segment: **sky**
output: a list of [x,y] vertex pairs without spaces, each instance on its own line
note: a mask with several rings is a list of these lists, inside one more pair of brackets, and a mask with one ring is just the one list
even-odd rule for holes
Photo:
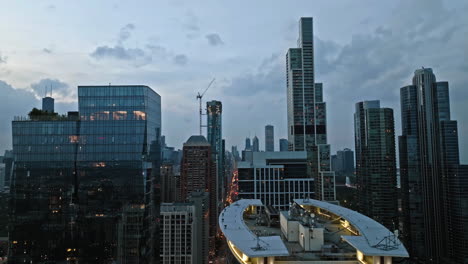
[[347,147],[354,149],[353,113],[355,103],[364,100],[381,100],[381,106],[394,108],[396,136],[401,135],[399,88],[409,84],[415,69],[422,67],[433,68],[437,80],[450,82],[452,119],[458,120],[461,158],[463,162],[468,163],[468,17],[468,2],[461,0],[404,0],[400,1],[350,0],[299,0],[291,1],[269,0],[255,0],[222,1],[216,0],[190,1],[174,0],[160,1],[146,0],[130,1],[92,0],[34,1],[20,0],[14,1],[0,0],[0,153],[11,148],[11,121],[14,116],[24,116],[34,107],[40,107],[40,99],[44,94],[44,87],[53,87],[57,110],[62,113],[77,109],[77,85],[140,84],[151,86],[162,98],[162,131],[169,145],[178,148],[192,135],[198,133],[198,104],[195,94],[204,90],[212,79],[217,79],[205,95],[204,100],[220,100],[223,104],[223,133],[228,150],[232,144],[243,150],[246,136],[259,136],[260,148],[264,149],[264,126],[270,124],[275,126],[275,146],[278,150],[278,138],[287,138],[285,66],[285,55],[288,49],[297,46],[299,17],[314,17],[315,65],[316,82],[323,82],[324,99],[327,103],[328,139],[333,151]]

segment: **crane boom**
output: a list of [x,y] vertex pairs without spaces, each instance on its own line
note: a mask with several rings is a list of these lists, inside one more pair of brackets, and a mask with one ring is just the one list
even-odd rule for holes
[[201,136],[202,134],[202,114],[203,116],[202,109],[202,99],[204,95],[214,82],[215,80],[215,78],[214,77],[202,94],[198,93],[196,97],[199,101],[199,132]]

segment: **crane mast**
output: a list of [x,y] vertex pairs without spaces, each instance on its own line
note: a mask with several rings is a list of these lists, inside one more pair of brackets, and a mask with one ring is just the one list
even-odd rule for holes
[[202,99],[204,95],[213,83],[214,83],[215,79],[214,77],[202,94],[198,93],[196,97],[199,102],[199,134],[202,135],[202,114],[203,116],[202,107]]

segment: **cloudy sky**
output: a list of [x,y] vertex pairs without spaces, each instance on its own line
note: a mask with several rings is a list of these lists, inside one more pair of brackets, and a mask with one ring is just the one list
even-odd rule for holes
[[269,124],[275,125],[275,138],[286,137],[286,109],[285,54],[288,48],[295,47],[298,34],[297,20],[302,16],[314,16],[316,82],[323,82],[328,111],[329,140],[334,151],[346,147],[354,148],[352,116],[355,102],[370,99],[380,99],[382,105],[394,108],[398,135],[400,131],[399,88],[410,83],[413,71],[421,66],[433,68],[438,80],[449,80],[452,109],[452,118],[458,120],[462,161],[468,162],[468,32],[468,1],[416,0],[390,1],[361,0],[314,1],[246,0],[230,1],[208,0],[198,1],[166,0],[112,1],[108,0],[54,1],[0,0],[0,151],[11,147],[11,121],[14,115],[25,115],[34,106],[38,107],[45,87],[53,85],[57,104],[56,109],[61,112],[77,109],[76,85],[103,84],[147,84],[162,96],[163,108],[163,131],[170,145],[178,147],[191,135],[198,133],[196,93],[204,89],[213,77],[217,79],[205,96],[206,100],[218,99],[223,102],[223,132],[228,146],[237,145],[242,149],[245,137],[257,135],[264,148],[264,125]]

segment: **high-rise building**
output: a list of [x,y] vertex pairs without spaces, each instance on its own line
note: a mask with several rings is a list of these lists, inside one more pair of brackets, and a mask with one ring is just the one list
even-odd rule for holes
[[260,151],[259,146],[259,140],[257,136],[254,136],[252,146],[252,151],[254,152],[258,152]]
[[65,117],[47,112],[36,113],[28,118],[17,118],[12,122],[13,132],[14,178],[12,186],[12,220],[10,224],[10,239],[13,246],[10,251],[10,260],[22,262],[62,261],[68,259],[84,262],[104,262],[117,257],[117,226],[124,204],[145,204],[145,189],[154,186],[147,183],[150,178],[152,163],[159,157],[157,148],[152,147],[159,139],[161,124],[161,113],[160,96],[149,87],[134,85],[132,86],[78,86],[78,98],[79,114],[71,111]]
[[281,152],[286,151],[288,151],[288,140],[283,138],[281,139],[279,139],[279,144],[280,150]]
[[160,242],[161,246],[160,255],[160,263],[164,264],[177,263],[204,263],[195,261],[194,256],[195,252],[196,238],[194,233],[196,230],[196,224],[195,207],[190,203],[161,203],[161,231]]
[[[314,64],[313,23],[313,18],[309,17],[302,17],[299,22],[299,30],[298,47],[289,49],[286,55],[287,96],[288,126],[288,141],[290,145],[289,150],[294,151],[307,151],[309,163],[310,163],[309,176],[315,179],[316,199],[321,200],[335,200],[334,187],[334,174],[331,170],[331,166],[321,166],[330,163],[330,156],[326,157],[327,149],[331,148],[327,144],[326,115],[326,104],[323,100],[323,87],[322,83],[315,83]],[[319,186],[323,183],[328,186]]]
[[225,189],[224,187],[226,183],[225,178],[224,171],[225,147],[223,143],[222,134],[222,102],[214,100],[207,102],[207,139],[212,149],[211,154],[216,165],[216,176],[215,174],[217,184],[216,189],[216,200],[219,207],[223,207],[223,202],[225,195]]
[[54,98],[47,96],[43,98],[42,99],[42,110],[45,111],[49,113],[54,113]]
[[216,233],[216,221],[218,213],[216,190],[216,165],[212,158],[211,150],[212,150],[211,146],[204,136],[194,135],[189,138],[183,146],[183,155],[181,167],[181,193],[182,199],[186,200],[192,192],[203,191],[209,193],[209,227],[210,247],[214,249],[214,241]]
[[5,150],[3,157],[4,171],[4,188],[10,188],[11,180],[13,173],[13,166],[14,162],[13,151],[11,150]]
[[270,125],[266,125],[268,126],[265,126],[265,151],[270,152],[274,151],[274,126]]
[[206,216],[208,211],[207,205],[208,203],[208,193],[202,192],[192,192],[187,202],[180,203],[161,203],[161,235],[159,238],[161,247],[160,254],[160,264],[184,263],[203,264],[208,262],[208,220]]
[[245,150],[247,150],[251,149],[251,141],[249,137],[247,137],[245,141]]
[[127,264],[139,264],[141,259],[140,252],[141,243],[143,242],[142,237],[143,239],[143,221],[145,206],[142,204],[139,205],[135,204],[125,205],[122,210],[121,217],[118,222],[117,233],[117,257],[118,263]]
[[337,164],[339,169],[337,170],[333,170],[336,172],[341,172],[347,174],[353,174],[354,172],[354,153],[351,149],[346,148],[345,149],[337,151]]
[[238,199],[260,199],[266,205],[270,205],[280,210],[287,210],[292,199],[307,198],[314,197],[314,179],[307,176],[307,155],[305,151],[295,152],[253,152],[251,158],[245,161],[239,162],[238,167],[238,182],[239,190]]
[[381,108],[378,100],[360,102],[356,104],[356,111],[354,115],[355,123],[356,174],[357,178],[357,185],[358,207],[360,212],[370,217],[379,222],[391,230],[398,229],[397,204],[396,167],[395,140],[395,136],[393,110],[389,108]]
[[431,68],[423,68],[415,71],[412,84],[400,89],[401,98],[402,134],[399,139],[401,184],[402,196],[403,220],[402,234],[412,257],[425,262],[439,263],[451,261],[462,264],[468,260],[468,238],[466,214],[464,218],[460,204],[468,204],[467,196],[461,190],[468,190],[468,175],[464,173],[464,165],[459,165],[458,135],[457,122],[451,119],[448,82],[438,82]]

